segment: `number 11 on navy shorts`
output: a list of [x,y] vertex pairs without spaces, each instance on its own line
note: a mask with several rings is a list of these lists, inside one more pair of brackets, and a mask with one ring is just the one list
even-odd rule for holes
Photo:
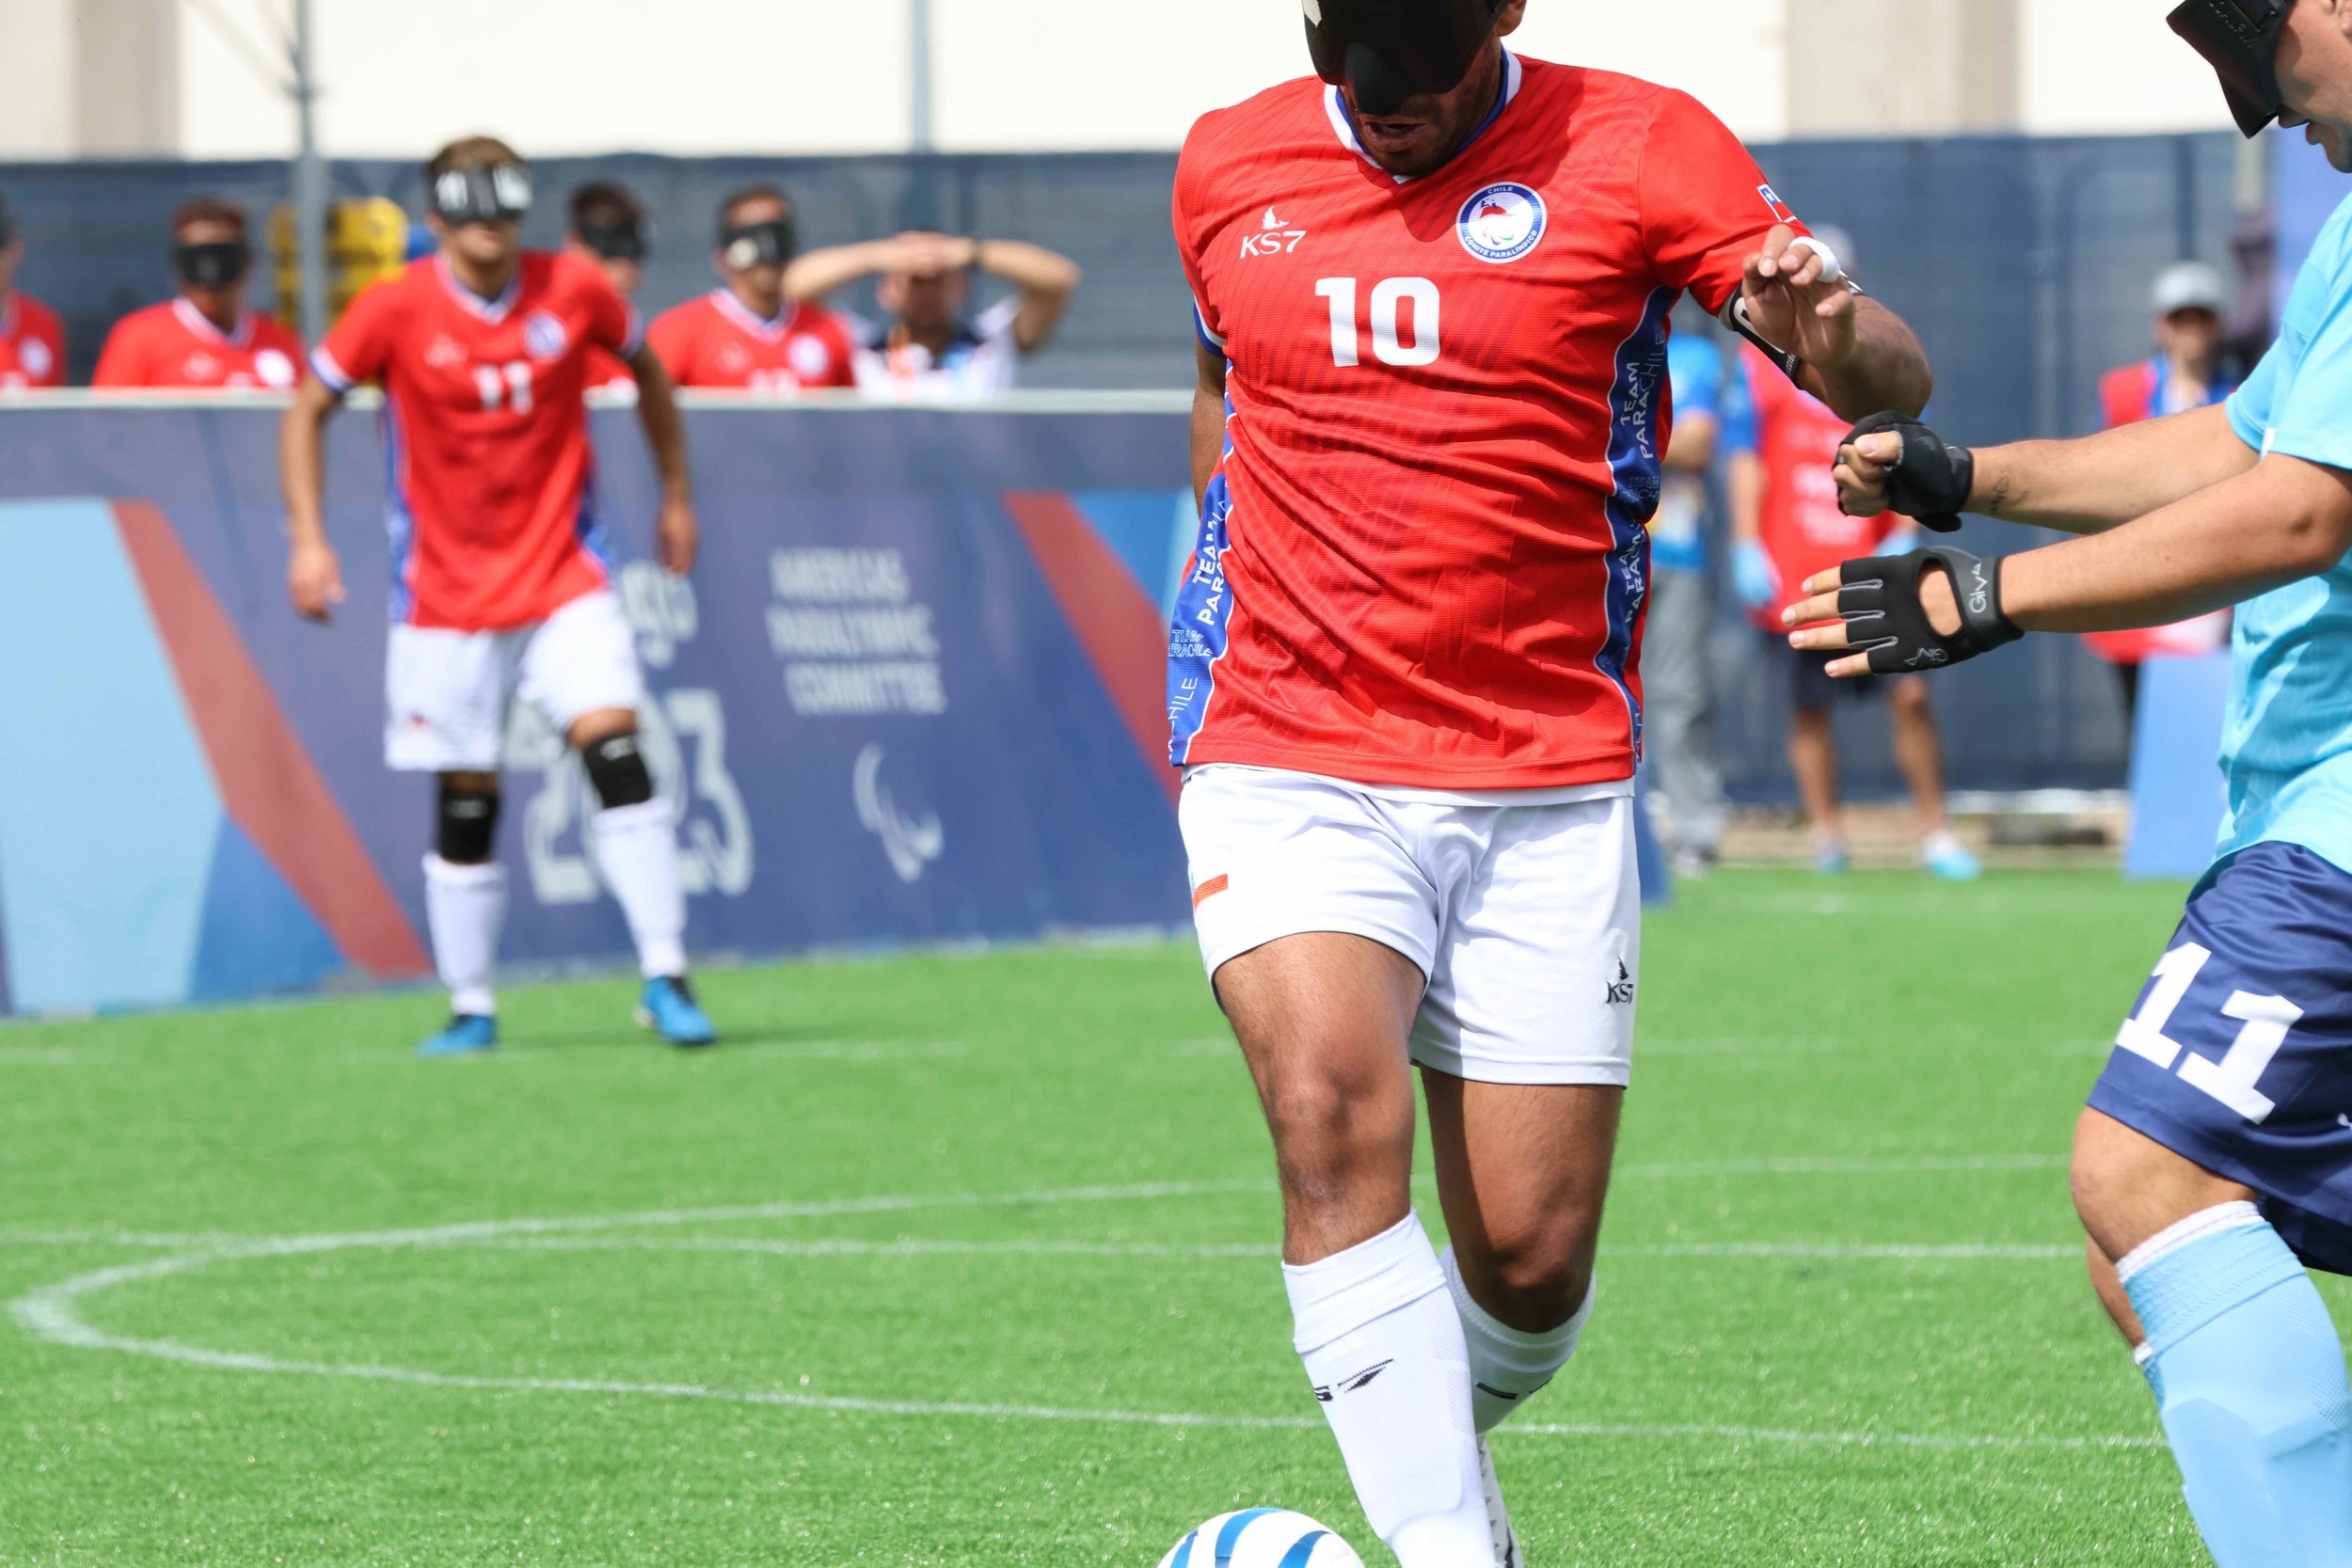
[[2256,1190],[2266,1216],[2307,1263],[2329,1272],[2352,1275],[2352,876],[2299,845],[2263,842],[2237,854],[2192,895],[2181,926],[2146,987],[2089,1102],[2094,1108],[2214,1173]]

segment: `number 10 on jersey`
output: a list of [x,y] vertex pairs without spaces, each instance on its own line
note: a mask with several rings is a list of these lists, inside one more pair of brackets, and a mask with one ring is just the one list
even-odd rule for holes
[[[1436,283],[1421,277],[1388,278],[1375,285],[1370,293],[1369,310],[1373,355],[1382,364],[1406,368],[1433,365],[1440,356],[1440,298]],[[1361,329],[1359,314],[1359,281],[1349,277],[1319,279],[1314,292],[1329,302],[1333,357],[1338,368],[1352,368],[1361,365]],[[1404,339],[1406,306],[1410,304],[1410,342]]]

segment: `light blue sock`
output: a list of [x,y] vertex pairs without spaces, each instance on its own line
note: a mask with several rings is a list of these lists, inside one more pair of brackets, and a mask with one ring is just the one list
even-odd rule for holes
[[2251,1204],[2232,1204],[2185,1220],[2123,1260],[2118,1271],[2148,1334],[2145,1368],[2184,1480],[2188,1505],[2218,1568],[2352,1568],[2352,1396],[2343,1347],[2319,1292],[2298,1260]]

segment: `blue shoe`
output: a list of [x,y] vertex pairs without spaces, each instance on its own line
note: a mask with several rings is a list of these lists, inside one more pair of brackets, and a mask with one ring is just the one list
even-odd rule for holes
[[663,976],[645,981],[636,1017],[639,1025],[657,1031],[666,1042],[684,1048],[701,1048],[716,1043],[716,1029],[694,998],[685,978]]
[[1980,861],[1950,834],[1941,834],[1928,843],[1923,851],[1923,862],[1927,870],[1938,879],[1958,882],[1973,881],[1982,875]]
[[1820,848],[1816,853],[1814,863],[1817,873],[1825,876],[1842,876],[1850,870],[1851,859],[1848,850],[1842,847]]
[[435,1058],[485,1054],[495,1050],[498,1039],[498,1025],[495,1017],[480,1015],[453,1015],[443,1030],[422,1042],[417,1049],[417,1055],[423,1058]]

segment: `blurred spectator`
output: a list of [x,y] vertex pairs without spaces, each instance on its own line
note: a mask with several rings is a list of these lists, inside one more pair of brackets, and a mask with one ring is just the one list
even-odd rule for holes
[[[1815,839],[1817,867],[1826,873],[1843,872],[1849,863],[1832,709],[1838,701],[1889,697],[1896,760],[1916,801],[1922,834],[1922,863],[1936,876],[1951,880],[1973,879],[1981,868],[1950,831],[1945,804],[1942,742],[1923,677],[1832,679],[1823,655],[1793,651],[1787,643],[1779,614],[1801,597],[1804,581],[1851,558],[1908,551],[1918,544],[1912,523],[1891,513],[1857,519],[1842,512],[1832,472],[1850,423],[1801,389],[1759,353],[1744,346],[1740,356],[1749,405],[1726,431],[1728,503],[1733,527],[1735,584],[1762,635],[1762,656],[1792,709],[1788,753]],[[1846,235],[1823,227],[1816,232],[1851,271],[1853,245]]]
[[[569,201],[569,226],[564,248],[596,261],[618,294],[633,303],[642,281],[643,266],[650,252],[650,216],[642,200],[626,185],[616,181],[594,181],[574,189]],[[626,362],[601,346],[590,345],[586,390],[635,393],[636,380]]]
[[1650,526],[1653,578],[1643,657],[1652,765],[1671,822],[1670,841],[1678,873],[1702,876],[1715,863],[1729,811],[1713,744],[1715,686],[1710,647],[1715,600],[1708,569],[1708,477],[1719,448],[1726,391],[1733,386],[1723,353],[1700,315],[1686,315],[1670,341],[1668,354],[1673,421],[1659,507]]
[[[2105,425],[2109,429],[2223,403],[2236,388],[2224,370],[2225,311],[2231,302],[2231,287],[2217,267],[2188,261],[2167,269],[2156,280],[2152,300],[2155,354],[2151,358],[2111,371],[2101,379],[2101,397]],[[2136,720],[2140,667],[2151,657],[2195,657],[2218,651],[2229,641],[2230,612],[2217,612],[2162,627],[2086,634],[2085,642],[2116,670],[2128,728]]]
[[848,323],[826,309],[787,297],[785,280],[797,250],[797,227],[789,198],[777,186],[762,184],[739,190],[723,200],[718,212],[714,265],[724,286],[663,313],[652,325],[648,342],[680,388],[735,389],[765,396],[791,396],[803,391],[854,388],[853,335]]
[[65,359],[62,324],[54,311],[14,289],[14,277],[26,251],[23,236],[4,200],[0,200],[0,392],[62,386]]
[[303,352],[297,336],[276,320],[246,309],[245,297],[253,261],[244,210],[219,198],[206,197],[185,202],[172,217],[171,268],[181,290],[177,297],[133,313],[116,324],[103,349],[92,386],[109,388],[236,389],[285,390],[300,379]]
[[[1082,278],[1077,264],[1053,251],[1020,242],[911,232],[887,240],[813,252],[796,261],[786,279],[786,290],[795,300],[817,301],[866,277],[878,276],[877,302],[890,323],[869,330],[857,356],[857,385],[866,395],[891,402],[965,403],[1009,391],[1018,382],[1020,359],[1042,349],[1060,322]],[[1017,294],[966,319],[975,270],[1012,284]]]

